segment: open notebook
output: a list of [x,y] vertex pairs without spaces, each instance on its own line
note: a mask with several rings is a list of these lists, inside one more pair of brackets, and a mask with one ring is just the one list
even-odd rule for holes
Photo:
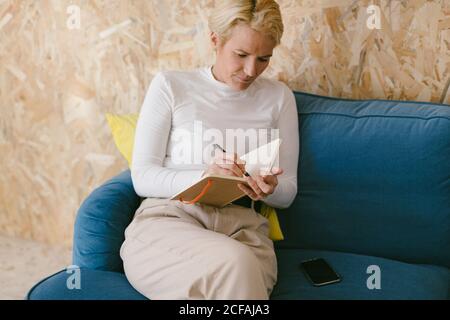
[[[201,203],[218,207],[222,207],[246,195],[244,192],[239,189],[238,184],[241,183],[247,185],[245,177],[240,177],[221,175],[208,175],[201,178],[188,187],[171,198],[173,200],[179,200],[185,203]],[[281,139],[276,139],[240,157],[240,159],[246,161],[245,170],[252,176],[269,172],[277,161],[279,153],[279,148],[281,143]]]

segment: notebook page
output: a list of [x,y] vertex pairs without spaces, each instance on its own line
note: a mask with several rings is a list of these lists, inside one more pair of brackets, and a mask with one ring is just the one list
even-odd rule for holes
[[281,139],[276,139],[258,148],[253,150],[246,154],[240,157],[240,159],[246,161],[245,167],[246,171],[251,175],[261,175],[265,172],[270,172],[273,166],[279,166],[279,148],[282,141]]

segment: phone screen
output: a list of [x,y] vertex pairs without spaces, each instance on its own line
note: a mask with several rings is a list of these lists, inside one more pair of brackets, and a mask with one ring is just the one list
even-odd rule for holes
[[317,258],[310,260],[304,261],[301,263],[301,267],[309,279],[313,284],[317,286],[334,283],[340,281],[340,277],[323,258]]

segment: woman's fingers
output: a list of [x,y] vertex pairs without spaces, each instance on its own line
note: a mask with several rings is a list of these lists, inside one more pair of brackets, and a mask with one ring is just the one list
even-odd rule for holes
[[278,180],[276,176],[274,175],[270,175],[266,176],[263,176],[262,178],[265,183],[271,185],[274,189],[278,184]]
[[262,199],[273,193],[278,183],[277,175],[282,174],[283,170],[278,168],[273,171],[274,173],[273,175],[263,176],[265,177],[259,175],[250,177],[245,177],[249,185],[248,189],[251,189],[253,197],[257,197],[258,199]]
[[249,196],[252,200],[256,201],[260,200],[255,192],[250,188],[243,184],[238,184],[238,187]]
[[278,167],[275,167],[271,169],[271,175],[273,175],[277,176],[283,174],[284,170],[283,169]]
[[225,164],[217,164],[217,166],[222,167],[220,168],[226,169],[234,173],[232,174],[238,177],[242,177],[243,173],[242,171],[236,164],[232,163],[229,163]]
[[281,168],[275,167],[270,170],[270,171],[265,169],[261,169],[260,175],[263,176],[277,176],[283,174],[284,170]]
[[273,191],[273,187],[269,184],[265,182],[262,176],[256,176],[254,180],[255,180],[258,186],[264,194],[271,194]]
[[234,172],[230,170],[223,168],[215,164],[211,166],[210,167],[208,171],[211,174],[216,174],[223,175],[234,176]]
[[[266,194],[260,187],[256,181],[253,177],[246,177],[246,179],[249,185],[252,189],[256,196],[263,198],[267,195]],[[256,176],[255,178],[257,178]]]
[[243,174],[244,169],[244,165],[242,164],[238,165],[232,160],[228,157],[222,156],[224,157],[220,157],[216,156],[214,160],[214,163],[219,166],[225,169],[231,170],[234,174],[236,176],[241,177]]
[[236,176],[236,173],[233,171],[227,168],[224,168],[214,163],[211,163],[206,169],[202,175],[202,177],[206,175],[214,174],[218,175],[235,176]]

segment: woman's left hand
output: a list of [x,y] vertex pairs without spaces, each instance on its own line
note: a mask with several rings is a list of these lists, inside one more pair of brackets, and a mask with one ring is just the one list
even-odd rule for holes
[[246,177],[249,186],[242,184],[238,184],[238,187],[248,195],[252,200],[256,201],[261,200],[273,193],[275,189],[278,184],[277,176],[283,173],[283,169],[279,168],[274,168],[271,170],[271,174],[267,175],[259,175],[248,177]]

